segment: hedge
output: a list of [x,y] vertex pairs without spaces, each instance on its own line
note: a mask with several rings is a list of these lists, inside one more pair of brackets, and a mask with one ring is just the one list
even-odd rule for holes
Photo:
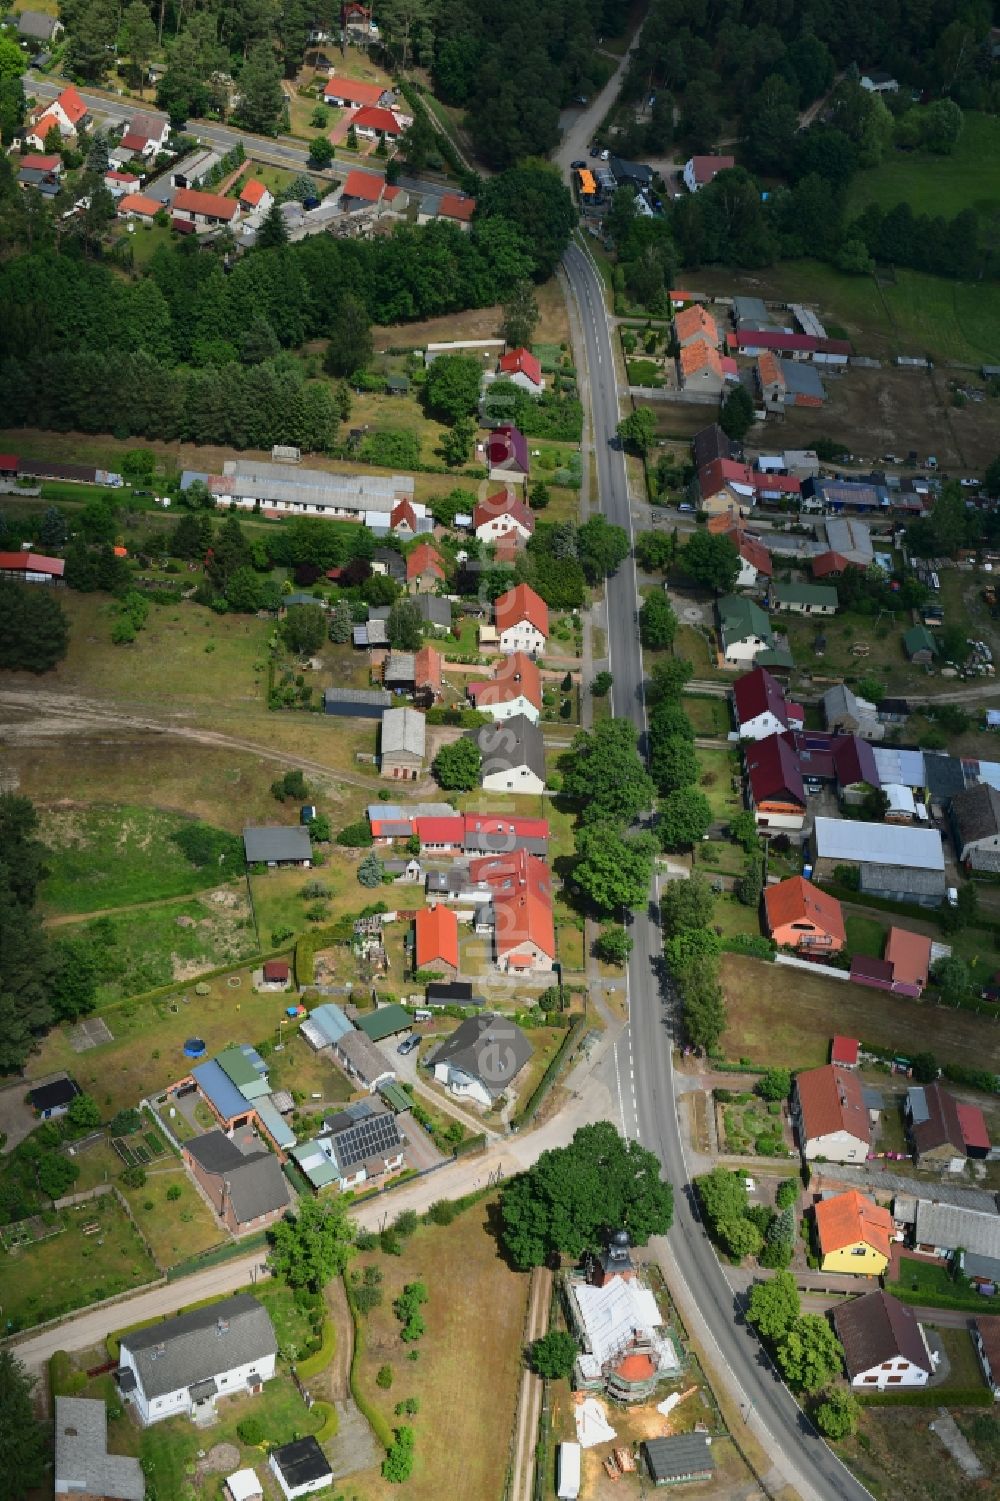
[[245,1237],[241,1240],[223,1244],[206,1252],[197,1254],[168,1269],[166,1273],[168,1281],[174,1281],[215,1265],[219,1265],[258,1249],[262,1250],[268,1246],[267,1231],[261,1231]]
[[321,1446],[337,1435],[339,1428],[339,1416],[335,1407],[330,1403],[316,1400],[313,1404],[312,1411],[320,1414],[323,1419],[322,1425],[314,1436]]
[[472,1135],[465,1138],[453,1148],[453,1157],[458,1158],[469,1154],[475,1151],[485,1150],[487,1143],[487,1136],[485,1132]]
[[519,1129],[528,1123],[533,1119],[567,1057],[588,1024],[586,1017],[580,1016],[574,1021],[521,1112],[512,1124]]
[[333,1357],[336,1347],[336,1331],[334,1323],[329,1317],[324,1317],[320,1347],[316,1351],[297,1364],[296,1369],[299,1376],[303,1381],[308,1381],[326,1369]]
[[998,1312],[998,1300],[972,1292],[951,1294],[938,1292],[925,1288],[914,1288],[902,1283],[891,1283],[886,1288],[901,1301],[915,1305],[973,1313],[992,1314]]
[[759,935],[747,934],[736,934],[722,938],[720,951],[756,957],[769,962],[774,962],[776,947],[774,940]]
[[387,1452],[392,1446],[394,1439],[392,1427],[383,1414],[370,1403],[360,1387],[358,1379],[358,1371],[363,1344],[363,1335],[360,1318],[356,1309],[349,1285],[345,1280],[345,1286],[348,1304],[352,1320],[354,1336],[353,1349],[349,1377],[349,1383],[352,1396],[359,1409],[367,1420],[376,1438]]
[[994,1400],[990,1391],[984,1386],[973,1388],[950,1388],[945,1386],[928,1389],[923,1387],[889,1392],[856,1392],[859,1402],[864,1406],[896,1406],[937,1407],[945,1406],[949,1408],[973,1406],[992,1407]]

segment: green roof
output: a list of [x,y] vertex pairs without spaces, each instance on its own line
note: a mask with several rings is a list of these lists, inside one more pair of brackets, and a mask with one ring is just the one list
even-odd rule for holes
[[754,601],[739,595],[728,595],[718,600],[717,607],[724,642],[743,639],[754,636],[767,641],[771,639],[772,633],[768,616]]
[[356,1025],[372,1042],[377,1042],[401,1031],[408,1030],[412,1024],[412,1017],[399,1003],[392,1003],[380,1007],[373,1012],[356,1018]]
[[771,648],[757,652],[753,660],[754,668],[760,667],[792,669],[795,665],[793,656],[789,650],[781,648]]
[[904,649],[911,658],[919,651],[928,650],[934,656],[937,652],[937,644],[935,639],[928,629],[922,624],[917,624],[910,628],[903,636]]
[[838,595],[835,587],[804,582],[790,582],[788,583],[775,583],[772,588],[772,595],[777,604],[807,604],[836,609],[838,604]]
[[413,1101],[409,1094],[395,1081],[385,1081],[378,1086],[378,1092],[395,1113],[403,1113],[412,1109]]

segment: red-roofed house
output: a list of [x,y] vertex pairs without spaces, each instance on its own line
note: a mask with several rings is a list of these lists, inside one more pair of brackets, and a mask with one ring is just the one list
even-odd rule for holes
[[773,570],[770,555],[766,547],[756,538],[738,527],[729,529],[725,534],[737,549],[741,562],[741,568],[736,580],[736,588],[754,588],[761,577],[770,578]]
[[755,370],[757,383],[765,408],[769,410],[784,410],[787,383],[779,359],[773,354],[766,352],[758,357]]
[[245,182],[239,192],[239,201],[241,208],[244,212],[257,212],[262,217],[268,213],[274,201],[273,195],[263,182],[253,178]]
[[491,886],[494,917],[494,950],[497,967],[504,972],[551,972],[556,956],[551,877],[547,862],[522,850],[497,862],[483,861],[475,864],[494,867],[485,877]]
[[851,562],[836,551],[828,550],[812,559],[812,571],[814,578],[823,579],[842,575],[848,567],[861,566]]
[[694,304],[677,313],[674,318],[674,328],[679,348],[683,348],[698,339],[704,339],[715,348],[719,343],[719,334],[718,327],[714,319],[701,304]]
[[350,108],[362,106],[378,106],[386,92],[385,87],[379,83],[361,80],[336,75],[328,79],[324,87],[324,99],[327,104],[342,108]]
[[[36,106],[29,117],[32,124],[40,128],[45,121],[56,124],[64,137],[74,137],[80,127],[89,121],[88,109],[75,86],[69,84],[53,102]],[[41,131],[43,141],[45,132]],[[32,137],[26,136],[30,143]],[[46,132],[50,125],[45,125]]]
[[766,668],[757,668],[738,679],[734,685],[734,710],[741,740],[763,740],[789,729],[801,729],[804,723],[804,709],[786,699],[783,688]]
[[71,134],[64,130],[62,122],[56,114],[49,112],[40,117],[36,124],[25,130],[24,141],[38,151],[43,151],[48,136],[53,130],[57,131],[62,139],[71,139]]
[[439,583],[444,582],[446,574],[443,561],[440,554],[430,543],[422,542],[407,555],[406,564],[407,590],[411,593],[429,593],[434,591]]
[[919,999],[928,981],[931,961],[931,939],[925,935],[893,926],[890,930],[882,959],[860,954],[853,957],[850,974],[852,981],[870,987]]
[[501,651],[506,654],[520,652],[534,658],[545,651],[549,627],[548,608],[539,595],[528,585],[520,584],[500,595],[494,603],[494,616]]
[[718,512],[753,504],[755,497],[755,473],[749,465],[731,459],[717,458],[702,466],[697,474],[702,506],[705,510]]
[[425,645],[414,654],[414,693],[436,700],[441,697],[443,689],[443,655],[431,645]]
[[172,217],[175,223],[189,223],[201,230],[237,221],[240,215],[240,205],[238,201],[219,194],[201,191],[197,189],[180,188],[175,191],[171,206]]
[[967,1157],[982,1159],[990,1153],[991,1143],[985,1117],[983,1111],[976,1105],[956,1101],[957,1113]]
[[117,205],[117,215],[126,219],[134,218],[151,224],[157,214],[166,206],[160,201],[138,193],[125,193],[119,199]]
[[384,196],[386,184],[383,176],[353,168],[345,179],[341,192],[341,203],[350,200],[349,207],[358,204],[378,204]]
[[853,1069],[858,1067],[860,1056],[860,1040],[838,1035],[832,1039],[830,1055],[831,1064]]
[[487,451],[489,479],[507,482],[527,481],[530,467],[527,440],[520,430],[510,424],[504,424],[492,430],[488,438]]
[[838,953],[843,947],[847,937],[840,903],[800,876],[794,876],[764,890],[765,913],[769,934],[780,947],[787,947],[811,953]]
[[14,578],[26,583],[58,584],[62,582],[66,563],[62,560],[26,551],[18,552],[0,552],[0,576]]
[[682,387],[686,390],[707,391],[714,394],[720,392],[725,382],[725,375],[717,349],[700,335],[680,350],[678,361],[680,369]]
[[170,133],[169,119],[161,115],[139,112],[132,116],[122,137],[121,146],[136,156],[151,158],[166,148]]
[[807,1162],[821,1157],[840,1163],[865,1162],[871,1143],[871,1120],[857,1073],[832,1065],[827,1065],[798,1073],[793,1086],[791,1118],[797,1134],[800,1151]]
[[540,360],[526,347],[520,347],[509,351],[502,355],[498,364],[498,378],[509,380],[533,396],[539,395],[544,388],[545,383],[542,374]]
[[390,514],[390,530],[399,537],[413,537],[417,531],[417,518],[413,506],[407,499],[403,499],[394,506]]
[[512,535],[519,544],[526,543],[536,529],[534,516],[527,504],[507,489],[496,493],[476,505],[473,512],[473,525],[477,539],[488,543],[493,542],[504,536]]
[[798,756],[784,735],[776,734],[760,741],[748,744],[745,753],[748,789],[758,828],[769,831],[801,830],[806,817],[807,801]]
[[103,181],[114,199],[118,199],[128,193],[137,193],[141,185],[141,179],[137,174],[116,170],[109,170],[105,175]]
[[398,116],[390,109],[374,105],[363,105],[354,113],[349,122],[360,136],[374,139],[397,138],[402,134],[405,127]]
[[56,178],[61,175],[63,164],[61,156],[56,153],[47,154],[29,153],[18,160],[18,168],[55,174]]
[[438,206],[438,218],[444,218],[456,224],[463,229],[467,229],[472,219],[476,206],[476,198],[461,194],[447,193],[442,196]]
[[419,971],[428,970],[440,972],[449,980],[456,978],[459,966],[458,920],[454,910],[443,905],[418,910],[415,920],[415,968]]
[[730,155],[695,155],[687,161],[683,170],[683,180],[689,191],[695,193],[713,181],[717,173],[735,167],[735,158]]
[[523,652],[516,652],[498,665],[492,679],[468,682],[467,693],[474,707],[488,714],[495,720],[502,720],[524,713],[534,724],[539,721],[542,704],[541,676],[535,662]]
[[7,478],[15,478],[19,471],[19,455],[10,453],[0,453],[0,477]]

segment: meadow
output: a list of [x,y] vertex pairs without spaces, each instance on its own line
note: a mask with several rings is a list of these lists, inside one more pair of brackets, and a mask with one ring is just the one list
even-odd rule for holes
[[1000,211],[1000,119],[973,112],[966,112],[962,134],[951,156],[921,151],[892,151],[881,164],[858,173],[850,185],[847,208],[850,218],[858,215],[869,203],[878,202],[887,211],[900,202],[908,202],[915,213],[950,218],[971,207],[985,220]]

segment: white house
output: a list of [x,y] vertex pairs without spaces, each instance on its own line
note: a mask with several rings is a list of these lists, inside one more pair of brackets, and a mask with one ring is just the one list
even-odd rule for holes
[[503,721],[481,727],[476,737],[481,759],[480,779],[483,789],[492,791],[542,794],[545,790],[545,755],[541,727],[526,716],[518,715]]
[[458,1097],[470,1099],[486,1109],[504,1092],[532,1055],[533,1050],[525,1035],[510,1018],[491,1012],[466,1019],[438,1048],[429,1060],[436,1080]]
[[535,659],[545,651],[549,627],[548,607],[538,594],[528,585],[520,584],[497,597],[494,607],[494,620],[498,635],[501,652],[507,655],[520,652]]
[[861,87],[869,92],[883,94],[896,94],[899,90],[899,82],[894,76],[882,70],[870,69],[861,74],[859,80]]
[[494,542],[502,537],[513,535],[518,545],[526,544],[535,530],[535,517],[526,503],[505,489],[487,498],[475,506],[473,513],[473,525],[477,539],[486,543]]
[[123,1396],[134,1408],[145,1426],[173,1416],[211,1412],[218,1397],[257,1394],[274,1375],[277,1344],[270,1318],[260,1303],[248,1294],[241,1294],[122,1336],[116,1379]]
[[832,1162],[848,1163],[866,1161],[871,1147],[871,1119],[860,1081],[855,1073],[832,1064],[804,1071],[797,1075],[793,1089],[791,1117],[804,1160],[811,1161],[821,1157]]
[[169,119],[165,116],[141,112],[132,116],[127,124],[120,143],[131,155],[148,159],[153,157],[166,148],[170,133]]
[[498,378],[508,380],[533,396],[539,396],[544,388],[545,384],[539,359],[527,348],[521,346],[502,355],[498,363]]
[[733,168],[735,164],[735,158],[730,155],[704,155],[691,157],[686,163],[683,170],[683,181],[690,192],[694,193],[710,183],[719,172]]
[[787,699],[780,683],[764,668],[756,668],[738,679],[734,685],[734,713],[740,739],[759,741],[792,729],[802,729],[804,724],[804,711],[802,706]]
[[516,651],[503,660],[489,680],[472,681],[467,684],[467,694],[473,705],[496,721],[507,720],[520,715],[526,716],[534,723],[538,723],[542,708],[542,688],[540,672],[535,662],[524,652]]
[[856,1389],[881,1391],[925,1386],[934,1371],[935,1363],[922,1328],[912,1308],[884,1291],[874,1291],[835,1308],[833,1315],[834,1326],[844,1348],[845,1363],[850,1384]]

